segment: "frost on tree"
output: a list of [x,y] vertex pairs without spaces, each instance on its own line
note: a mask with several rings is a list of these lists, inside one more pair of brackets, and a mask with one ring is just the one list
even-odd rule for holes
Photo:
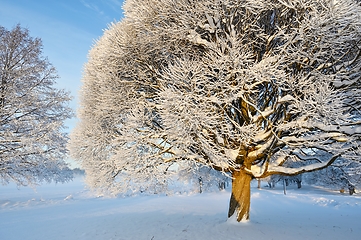
[[[197,0],[127,0],[124,6],[125,16],[123,20],[110,26],[89,53],[89,60],[85,67],[79,113],[80,122],[71,136],[71,155],[80,161],[87,172],[87,181],[91,186],[113,194],[144,190],[158,191],[165,188],[169,168],[176,162],[181,165],[190,167],[202,164],[223,172],[230,172],[233,178],[232,191],[228,216],[240,221],[249,218],[250,200],[250,182],[252,178],[263,178],[274,174],[293,175],[325,168],[341,157],[354,161],[360,161],[360,137],[361,133],[360,110],[361,25],[360,4],[353,0],[295,0],[291,1],[247,0],[237,1]],[[290,164],[293,162],[300,162],[308,164]]]
[[71,177],[70,171],[63,160],[66,155],[66,147],[67,137],[63,132],[65,119],[71,117],[72,113],[71,109],[66,106],[70,99],[69,94],[61,90],[57,90],[54,86],[57,76],[56,71],[46,58],[42,56],[42,44],[40,39],[30,37],[28,30],[17,25],[10,32],[0,25],[0,183],[6,184],[12,181],[19,185],[32,185],[44,181],[68,181]]

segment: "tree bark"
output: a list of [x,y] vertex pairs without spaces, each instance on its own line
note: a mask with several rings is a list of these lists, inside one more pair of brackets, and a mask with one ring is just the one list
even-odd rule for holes
[[232,181],[232,191],[229,208],[228,216],[229,218],[236,214],[237,221],[239,222],[243,220],[249,220],[250,204],[250,185],[252,178],[249,174],[243,170],[239,170],[241,171],[236,171],[232,173],[233,180]]

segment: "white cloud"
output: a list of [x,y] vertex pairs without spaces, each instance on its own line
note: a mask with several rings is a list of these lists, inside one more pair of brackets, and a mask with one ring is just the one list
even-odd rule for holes
[[81,3],[86,7],[96,12],[101,15],[104,15],[104,12],[100,10],[98,6],[94,3],[90,2],[86,0],[81,0]]

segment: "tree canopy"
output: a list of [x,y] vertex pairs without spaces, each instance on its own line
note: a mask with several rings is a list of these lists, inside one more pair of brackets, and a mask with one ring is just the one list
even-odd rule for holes
[[275,0],[228,0],[224,1],[204,0],[200,1],[186,0],[127,0],[124,5],[125,17],[122,21],[112,24],[89,53],[89,60],[85,68],[79,114],[80,122],[73,133],[71,142],[72,156],[80,161],[87,172],[88,183],[93,187],[116,193],[139,189],[145,182],[148,190],[161,186],[166,183],[167,169],[175,163],[192,168],[198,164],[206,165],[223,172],[232,172],[233,190],[230,204],[229,217],[236,216],[238,221],[249,218],[249,183],[252,178],[260,178],[275,174],[293,175],[325,168],[341,157],[353,161],[360,162],[361,108],[361,25],[360,4],[353,0],[297,0],[293,1]]
[[12,180],[19,185],[30,185],[45,181],[65,181],[70,179],[71,175],[65,162],[67,137],[64,131],[64,121],[72,116],[72,111],[67,105],[70,99],[69,93],[55,88],[55,82],[58,77],[55,69],[49,62],[47,58],[42,56],[42,44],[41,39],[31,37],[28,30],[18,25],[9,31],[0,25],[0,182],[5,184]]

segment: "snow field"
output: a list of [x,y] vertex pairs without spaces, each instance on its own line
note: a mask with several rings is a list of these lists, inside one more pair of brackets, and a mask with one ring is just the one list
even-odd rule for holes
[[117,198],[96,197],[86,189],[81,178],[77,178],[72,182],[65,184],[46,184],[38,187],[35,193],[31,188],[23,188],[17,189],[15,185],[0,186],[0,240],[9,240],[90,239],[139,240],[146,239],[160,240],[177,239],[181,240],[240,239],[340,239],[355,240],[361,238],[361,195],[357,194],[353,196],[310,186],[305,186],[301,189],[288,189],[287,195],[283,195],[282,187],[270,190],[266,188],[257,189],[254,184],[252,188],[251,211],[251,221],[244,223],[237,223],[227,219],[228,202],[230,195],[229,191],[188,195],[176,195],[170,196],[160,195]]

